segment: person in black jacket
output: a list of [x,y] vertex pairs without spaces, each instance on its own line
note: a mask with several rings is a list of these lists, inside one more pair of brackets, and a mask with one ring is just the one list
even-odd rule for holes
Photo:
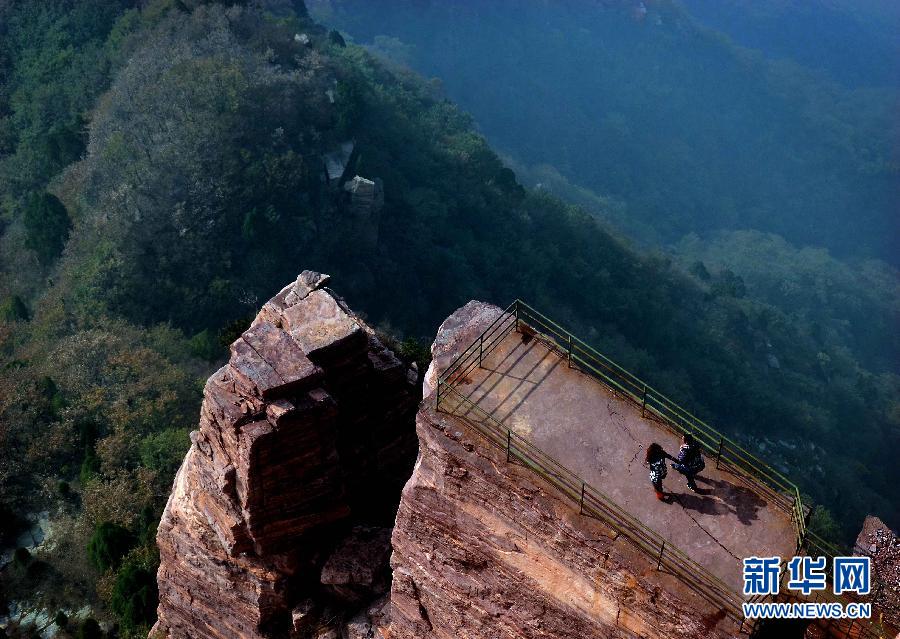
[[665,493],[663,492],[662,481],[666,476],[667,472],[666,465],[666,460],[669,459],[675,460],[675,458],[668,454],[658,443],[654,442],[648,448],[646,453],[645,462],[650,469],[649,477],[655,491],[656,498],[661,501],[665,501]]
[[705,468],[705,463],[703,459],[700,446],[691,434],[685,433],[682,438],[682,442],[677,459],[672,465],[673,468],[686,476],[687,482],[687,487],[694,492],[699,492],[695,483],[695,476]]

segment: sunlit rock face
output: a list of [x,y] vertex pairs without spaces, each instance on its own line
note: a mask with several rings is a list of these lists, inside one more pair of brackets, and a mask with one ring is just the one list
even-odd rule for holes
[[[343,614],[365,607],[387,587],[388,532],[379,532],[392,523],[397,498],[415,457],[413,418],[420,394],[418,379],[335,294],[326,288],[328,277],[307,271],[267,303],[247,331],[231,345],[231,360],[206,382],[199,429],[191,434],[192,445],[178,473],[158,531],[161,564],[158,575],[160,593],[159,620],[153,632],[168,637],[252,637],[303,636],[336,630],[322,626],[320,611],[326,605]],[[355,569],[352,557],[333,557],[333,550],[383,548],[364,569]]]
[[416,417],[420,451],[412,476],[404,488],[393,535],[390,639],[509,637],[579,639],[587,637],[699,638],[736,636],[737,627],[675,577],[655,571],[656,565],[622,537],[595,520],[579,516],[577,509],[521,466],[507,463],[505,451],[490,447],[460,421],[434,409],[437,375],[503,311],[497,307],[472,301],[443,322],[432,348],[433,363],[425,377],[425,398]]

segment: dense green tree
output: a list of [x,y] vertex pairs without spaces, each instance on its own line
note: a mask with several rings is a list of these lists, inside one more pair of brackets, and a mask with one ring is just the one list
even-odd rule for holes
[[22,299],[17,295],[9,295],[0,302],[0,320],[7,322],[14,322],[28,319],[29,315],[27,307]]
[[54,622],[59,628],[64,630],[68,626],[69,618],[67,614],[63,611],[58,611],[54,617]]
[[36,193],[29,198],[23,215],[23,221],[26,231],[26,246],[35,252],[42,264],[50,264],[61,254],[71,228],[71,222],[64,206],[56,197],[48,193]]
[[80,624],[76,633],[76,639],[103,639],[103,633],[98,621],[92,618],[87,618]]
[[142,567],[133,563],[125,563],[117,573],[111,597],[111,607],[124,630],[131,631],[139,627],[151,625],[155,619],[158,602],[158,595],[156,575]]
[[88,545],[88,556],[98,570],[103,571],[116,567],[134,543],[134,536],[125,528],[112,522],[101,522],[96,527]]
[[341,47],[345,47],[346,43],[342,35],[336,29],[332,29],[329,33],[329,39],[331,43],[337,46]]
[[84,453],[79,472],[79,478],[82,484],[86,483],[96,477],[100,471],[100,462],[93,445],[85,446]]
[[183,428],[171,428],[147,435],[140,443],[140,457],[143,465],[158,472],[164,479],[173,477],[181,463],[190,445],[189,434],[189,429]]
[[18,569],[23,570],[29,566],[32,561],[32,556],[28,549],[23,547],[18,547],[13,554],[13,565]]

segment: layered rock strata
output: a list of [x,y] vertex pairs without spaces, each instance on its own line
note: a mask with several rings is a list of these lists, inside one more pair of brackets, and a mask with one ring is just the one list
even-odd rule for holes
[[[342,592],[351,592],[357,605],[383,575],[363,574],[368,583],[354,584],[354,573],[336,560],[329,574],[335,583],[323,586],[319,580],[330,549],[346,534],[345,545],[373,543],[383,532],[359,534],[352,524],[389,525],[403,481],[408,477],[416,447],[411,425],[420,394],[417,375],[388,350],[369,327],[326,287],[328,277],[306,271],[265,305],[247,331],[231,345],[231,359],[206,383],[199,428],[191,434],[192,445],[178,473],[158,531],[160,604],[155,636],[202,638],[314,636],[318,626],[310,622],[320,601],[303,607],[309,596],[339,599]],[[297,631],[298,617],[308,623]]]
[[499,308],[472,301],[443,322],[433,348],[434,361],[425,379],[426,397],[416,418],[420,452],[411,478],[404,489],[393,534],[391,639],[520,637],[525,638],[582,639],[586,637],[670,638],[735,637],[738,627],[679,580],[656,570],[656,563],[599,521],[580,516],[578,510],[529,470],[507,462],[505,451],[493,448],[456,418],[435,410],[436,371],[442,370],[502,312]]

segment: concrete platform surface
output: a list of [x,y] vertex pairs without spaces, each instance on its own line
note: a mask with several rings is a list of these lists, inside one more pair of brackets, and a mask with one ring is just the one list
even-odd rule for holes
[[751,491],[739,478],[716,468],[715,460],[707,459],[706,469],[696,478],[701,495],[687,490],[684,477],[669,466],[663,485],[671,503],[657,501],[643,461],[648,444],[658,441],[669,454],[677,455],[680,439],[659,423],[643,418],[639,408],[615,395],[596,379],[568,366],[568,362],[540,341],[512,331],[457,388],[512,431],[528,439],[688,555],[739,593],[742,587],[742,558],[753,555],[786,557],[794,554],[794,533],[789,514]]

